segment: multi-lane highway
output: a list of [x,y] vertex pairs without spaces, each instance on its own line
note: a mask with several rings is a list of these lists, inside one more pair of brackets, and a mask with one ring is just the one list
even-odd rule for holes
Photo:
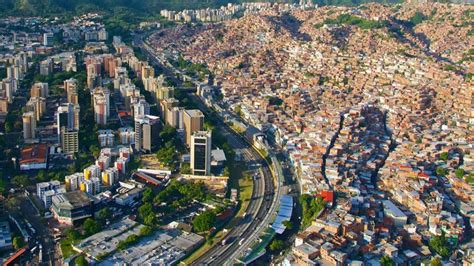
[[[274,211],[276,202],[275,185],[273,176],[267,163],[256,150],[239,135],[232,131],[222,120],[218,119],[216,122],[216,127],[227,140],[230,146],[236,151],[240,151],[242,158],[250,168],[250,170],[257,170],[260,174],[259,178],[253,178],[253,191],[251,200],[247,208],[245,217],[240,220],[236,226],[229,230],[225,237],[224,246],[221,242],[216,244],[200,258],[193,262],[193,265],[222,265],[232,263],[237,256],[242,253],[242,247],[248,247],[255,238],[268,224],[268,213]],[[155,51],[142,40],[141,36],[137,36],[134,40],[134,44],[139,46],[152,63],[163,69],[165,74],[177,82],[182,82],[175,79],[176,75],[182,73],[170,65],[163,56],[155,53]],[[208,113],[210,109],[194,94],[193,98],[203,112]],[[196,85],[198,81],[192,80]]]
[[254,233],[256,228],[262,223],[265,216],[272,203],[274,192],[273,178],[265,161],[246,143],[239,139],[234,135],[227,132],[226,136],[232,146],[240,151],[247,165],[260,165],[261,170],[263,175],[254,180],[254,184],[252,198],[246,210],[246,215],[236,226],[232,228],[224,238],[225,244],[218,243],[201,257],[192,264],[195,265],[223,265],[228,262],[231,256],[235,254],[240,247]]

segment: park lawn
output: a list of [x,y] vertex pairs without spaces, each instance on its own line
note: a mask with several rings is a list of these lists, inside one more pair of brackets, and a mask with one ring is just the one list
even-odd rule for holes
[[72,243],[67,239],[66,238],[62,240],[61,239],[60,244],[61,252],[64,259],[67,258],[71,257],[72,255],[76,254],[72,247]]
[[191,255],[181,262],[181,264],[188,265],[189,265],[208,251],[213,245],[218,244],[225,235],[223,231],[222,230],[218,232],[217,232],[215,236],[212,238],[212,242],[206,241],[201,247],[194,251]]
[[246,210],[248,206],[252,196],[253,190],[253,181],[251,177],[246,177],[248,178],[243,178],[239,180],[240,195],[239,198],[241,205],[240,203],[240,208],[238,212],[237,213],[236,217],[241,217]]

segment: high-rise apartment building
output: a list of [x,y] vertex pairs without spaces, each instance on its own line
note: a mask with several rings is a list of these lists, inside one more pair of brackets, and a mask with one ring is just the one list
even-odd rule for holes
[[63,153],[72,154],[78,152],[79,144],[79,139],[78,134],[79,136],[79,130],[69,129],[65,127],[61,127],[60,138],[61,147],[63,152]]
[[183,122],[186,144],[186,145],[190,146],[191,142],[191,137],[194,132],[203,130],[204,122],[204,117],[203,113],[199,110],[198,109],[195,109],[191,110],[184,110],[183,113]]
[[43,36],[43,45],[46,46],[52,46],[54,42],[54,37],[53,33],[47,32],[49,33],[44,33]]
[[145,116],[150,114],[150,106],[148,102],[143,98],[140,98],[137,103],[134,104],[133,108],[134,118],[137,118]]
[[40,83],[38,82],[33,85],[30,92],[32,98],[33,97],[40,97],[47,98],[49,95],[49,87],[48,83]]
[[79,119],[80,107],[81,106],[70,103],[66,103],[59,106],[56,114],[57,118],[58,134],[59,134],[61,127],[65,127],[69,129],[79,130]]
[[23,123],[23,136],[25,141],[35,139],[36,137],[36,120],[34,112],[30,111],[31,112],[25,112],[22,117]]
[[211,165],[211,157],[212,139],[212,135],[211,131],[197,131],[192,134],[191,139],[191,168],[194,175],[210,175]]
[[79,117],[80,109],[79,105],[75,105],[71,103],[66,103],[59,106],[56,114],[57,124],[58,142],[60,143],[64,153],[73,153],[78,152],[79,140],[78,141],[79,121]]
[[143,65],[141,71],[141,79],[144,80],[148,78],[153,78],[155,74],[154,68],[152,66],[148,65]]
[[158,140],[159,132],[161,129],[161,124],[160,120],[158,116],[146,115],[146,116],[135,118],[135,149],[141,151],[150,152],[155,149],[158,144]]
[[93,100],[92,98],[94,108],[95,118],[96,123],[102,125],[106,125],[107,123],[110,111],[110,91],[106,88],[98,87],[100,88],[95,89],[93,93]]
[[172,108],[177,107],[178,107],[179,103],[179,102],[177,99],[173,98],[168,98],[170,99],[162,100],[160,103],[160,111],[161,115],[164,119],[166,122],[168,119],[168,113]]
[[42,116],[46,111],[46,99],[42,97],[31,97],[27,103],[25,107],[26,109],[26,111],[30,111],[34,112],[36,120],[37,121],[39,121]]
[[77,81],[78,80],[70,78],[72,79],[65,80],[64,83],[64,88],[66,92],[67,96],[67,102],[70,103],[74,104],[78,104],[77,84]]

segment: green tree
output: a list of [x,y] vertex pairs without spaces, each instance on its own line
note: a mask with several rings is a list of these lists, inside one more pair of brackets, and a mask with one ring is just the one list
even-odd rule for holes
[[426,18],[426,17],[423,13],[419,12],[417,12],[410,18],[410,22],[413,26],[417,26],[415,25],[422,23]]
[[430,239],[429,243],[429,247],[436,253],[444,258],[448,257],[450,254],[451,253],[449,245],[445,236],[445,234],[446,233],[442,232],[441,236],[435,236]]
[[303,212],[302,227],[306,227],[310,225],[311,223],[321,211],[325,208],[326,204],[324,200],[320,197],[314,197],[310,195],[306,194],[300,196],[300,203],[302,207]]
[[93,158],[98,158],[100,154],[100,149],[99,147],[95,145],[91,145],[89,148],[89,150],[92,154],[95,157]]
[[14,185],[22,187],[26,187],[30,184],[30,180],[29,180],[28,176],[24,175],[19,175],[14,177],[13,176],[12,182]]
[[288,220],[289,221],[283,221],[282,223],[288,230],[292,230],[293,228],[293,224],[292,222]]
[[83,225],[83,228],[86,236],[89,236],[97,233],[101,231],[101,226],[99,222],[91,218],[87,218],[89,219],[86,219]]
[[442,262],[440,258],[438,257],[433,257],[430,263],[430,266],[442,266]]
[[17,237],[14,237],[12,242],[13,246],[15,249],[19,249],[23,248],[26,244],[23,238],[19,236],[15,236]]
[[445,176],[450,172],[447,169],[440,167],[439,166],[436,170],[436,174],[439,176]]
[[439,158],[444,161],[447,161],[448,157],[448,152],[444,152],[440,154]]
[[277,251],[282,250],[284,247],[284,242],[281,240],[276,239],[272,240],[272,241],[269,246],[270,250],[274,252]]
[[382,256],[380,260],[380,264],[383,266],[395,266],[395,263],[394,262],[389,256],[385,255],[383,256]]
[[3,178],[4,177],[0,177],[0,194],[3,194],[4,193],[6,189],[7,183]]
[[74,243],[81,238],[81,236],[79,232],[73,229],[69,228],[67,230],[66,228],[65,234],[66,238],[70,243]]
[[458,168],[455,170],[455,174],[457,178],[461,179],[463,178],[465,173],[464,169],[460,168]]
[[192,221],[193,227],[196,232],[205,232],[210,230],[213,226],[216,219],[216,216],[214,212],[210,210],[208,210],[200,214]]
[[143,220],[148,216],[151,214],[153,214],[153,207],[150,202],[149,204],[148,202],[138,208],[138,210],[139,218]]
[[157,159],[162,163],[168,166],[172,164],[175,160],[176,158],[176,154],[174,145],[172,142],[168,142],[164,145],[166,146],[161,148],[157,151],[156,155]]
[[133,234],[129,236],[124,240],[120,241],[117,246],[117,249],[122,250],[126,249],[129,246],[134,244],[138,242],[139,238],[139,236]]
[[469,184],[474,184],[474,174],[470,174],[466,176],[465,177],[465,181]]
[[148,187],[143,191],[142,196],[142,202],[151,202],[153,198],[153,192],[151,188]]
[[84,255],[82,255],[78,256],[75,260],[74,259],[75,265],[80,266],[88,266],[89,264],[85,258]]
[[48,176],[44,170],[40,170],[36,176],[37,181],[42,182],[48,181]]
[[192,172],[191,167],[190,169],[190,164],[188,163],[182,163],[181,166],[180,173],[183,174],[191,174]]
[[152,213],[148,215],[142,220],[144,220],[144,224],[151,226],[155,225],[156,221],[156,218],[154,213]]
[[175,139],[176,137],[176,129],[172,127],[169,125],[165,125],[159,135],[162,142],[165,143],[169,141],[171,141]]
[[228,177],[230,177],[230,171],[228,166],[225,166],[223,172],[223,176]]
[[110,208],[105,207],[100,210],[99,209],[98,215],[98,219],[103,221],[107,219],[110,219],[111,215],[111,213],[109,209]]
[[153,232],[153,228],[150,226],[145,226],[141,228],[140,231],[140,236],[148,236],[152,234]]

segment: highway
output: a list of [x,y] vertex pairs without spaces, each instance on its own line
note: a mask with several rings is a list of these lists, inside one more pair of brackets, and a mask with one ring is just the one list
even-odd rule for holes
[[[252,197],[246,210],[246,216],[238,222],[238,225],[229,230],[225,237],[225,245],[217,243],[201,257],[192,263],[192,265],[216,265],[233,264],[236,257],[243,252],[242,248],[250,245],[253,241],[268,225],[269,212],[275,211],[276,196],[273,176],[267,163],[254,148],[239,135],[235,133],[219,118],[216,122],[216,127],[227,140],[230,146],[236,151],[240,151],[242,158],[246,163],[250,170],[260,170],[260,176],[253,180],[253,188]],[[139,46],[152,63],[163,69],[165,74],[177,82],[181,83],[182,81],[176,79],[176,74],[181,74],[181,72],[170,65],[162,55],[157,55],[152,48],[142,41],[142,37],[138,35],[134,40],[134,44]],[[204,113],[209,113],[209,108],[196,95],[192,95],[194,101]],[[197,81],[193,80],[196,85]]]

